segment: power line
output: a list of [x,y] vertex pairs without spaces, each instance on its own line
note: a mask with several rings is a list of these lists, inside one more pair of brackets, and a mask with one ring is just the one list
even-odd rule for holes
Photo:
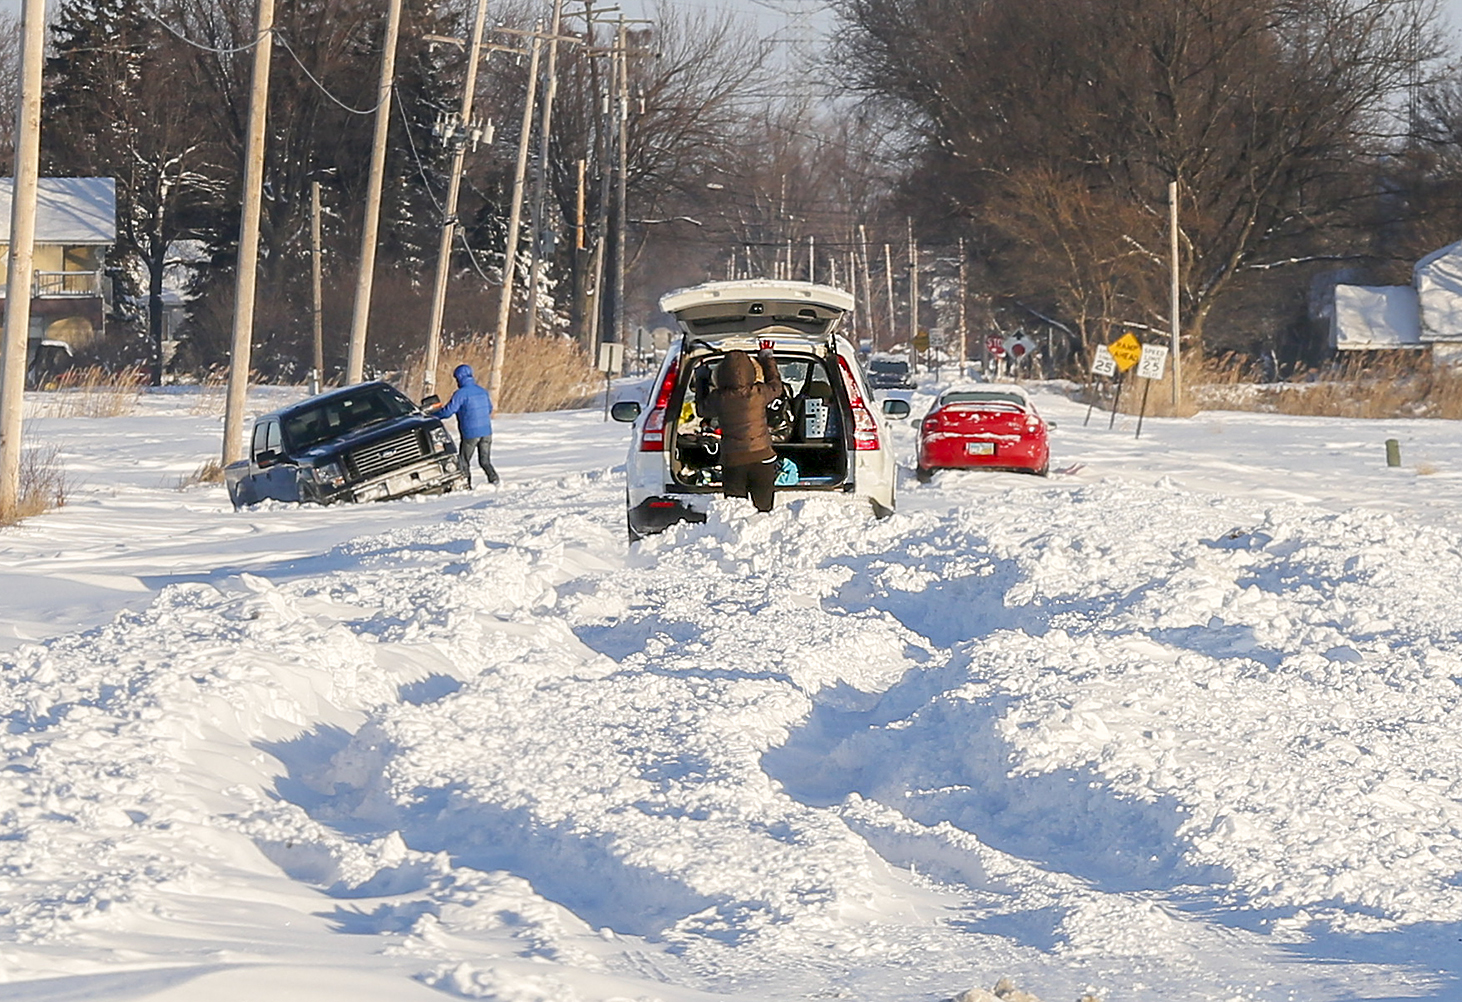
[[[330,91],[323,82],[316,77],[295,52],[280,28],[271,28],[269,32],[277,43],[282,46],[314,86],[330,100],[349,113],[362,116],[374,114],[380,108],[380,101],[376,106],[366,109],[357,109],[347,104]],[[145,3],[140,3],[141,9],[177,39],[192,47],[215,54],[230,55],[251,50],[260,43],[258,38],[246,44],[228,48],[221,48],[195,41],[170,24],[156,9]]]
[[[240,46],[229,48],[220,48],[194,41],[175,28],[157,11],[147,3],[143,2],[138,5],[163,27],[181,41],[195,48],[215,54],[228,55],[249,51],[259,44],[260,39],[256,37],[253,41]],[[270,29],[271,35],[274,29]]]
[[[411,124],[398,90],[395,95],[397,106],[406,130],[408,145],[422,181],[424,189],[431,200],[439,217],[443,214],[445,208],[432,190],[430,179],[411,133]],[[459,227],[457,235],[462,247],[466,251],[472,267],[483,280],[490,285],[497,284],[483,269],[477,258],[477,252],[469,243],[464,229]]]
[[276,41],[281,45],[316,88],[334,103],[351,114],[363,116],[375,114],[388,98],[384,98],[371,108],[365,109],[356,109],[347,104],[333,94],[309,69],[294,51],[283,34],[276,28],[274,32]]

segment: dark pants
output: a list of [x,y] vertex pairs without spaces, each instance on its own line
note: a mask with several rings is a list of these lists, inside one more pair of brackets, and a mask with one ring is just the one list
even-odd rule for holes
[[481,468],[487,476],[489,483],[497,484],[500,478],[490,462],[490,452],[492,435],[473,438],[462,438],[459,452],[461,467],[468,477],[469,487],[471,483],[471,458],[474,450]]
[[727,497],[747,497],[748,493],[758,511],[767,513],[773,508],[774,487],[779,468],[779,460],[775,457],[767,461],[723,467],[723,494]]

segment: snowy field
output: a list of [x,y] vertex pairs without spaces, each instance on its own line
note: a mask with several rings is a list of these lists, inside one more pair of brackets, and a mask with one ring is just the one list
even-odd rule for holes
[[[521,1002],[938,1001],[1006,978],[1043,1002],[1400,1000],[1462,998],[1462,438],[1455,423],[1292,418],[1228,413],[1116,426],[1047,390],[1036,399],[1056,422],[1051,478],[946,471],[922,486],[903,468],[899,512],[882,522],[832,499],[796,501],[760,518],[744,504],[719,502],[709,522],[625,547],[622,464],[627,431],[591,411],[500,418],[493,454],[505,486],[447,497],[322,510],[271,504],[234,514],[221,487],[177,487],[218,446],[221,424],[186,394],[148,396],[133,418],[32,420],[29,440],[58,446],[75,489],[69,506],[0,535],[0,997],[9,1000],[391,1000],[466,998]],[[300,395],[275,389],[252,399],[261,411]],[[1401,440],[1404,467],[1386,469],[1383,441]],[[914,424],[896,430],[902,461],[912,457]]]

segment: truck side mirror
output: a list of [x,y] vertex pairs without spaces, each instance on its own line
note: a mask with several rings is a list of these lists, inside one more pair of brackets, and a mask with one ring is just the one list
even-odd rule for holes
[[885,415],[895,419],[900,419],[908,416],[911,411],[910,403],[902,399],[895,398],[883,400],[882,410]]
[[255,459],[256,464],[261,468],[266,468],[273,465],[279,461],[280,457],[280,453],[275,450],[267,450],[267,449],[256,454]]
[[430,394],[422,398],[420,402],[420,408],[423,410],[428,410],[439,405],[441,402],[439,395],[435,394]]
[[636,401],[618,401],[613,404],[610,412],[613,419],[619,422],[632,422],[637,419],[641,411],[641,405]]

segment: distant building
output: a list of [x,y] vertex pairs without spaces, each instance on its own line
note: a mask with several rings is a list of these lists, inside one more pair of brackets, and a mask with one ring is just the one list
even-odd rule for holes
[[1330,345],[1339,350],[1430,349],[1434,360],[1462,365],[1462,241],[1429,253],[1414,265],[1412,286],[1364,286],[1340,283],[1334,286],[1333,308],[1330,314]]
[[[80,349],[104,332],[105,316],[111,304],[111,288],[104,275],[106,256],[117,239],[115,181],[110,178],[43,178],[39,181],[29,337],[33,347],[43,340],[64,342],[73,349]],[[4,315],[8,271],[13,179],[0,177],[0,318]]]
[[1419,302],[1416,289],[1410,286],[1368,286],[1337,284],[1334,288],[1334,300],[1331,315],[1331,346],[1340,350],[1368,350],[1424,347],[1420,335]]

